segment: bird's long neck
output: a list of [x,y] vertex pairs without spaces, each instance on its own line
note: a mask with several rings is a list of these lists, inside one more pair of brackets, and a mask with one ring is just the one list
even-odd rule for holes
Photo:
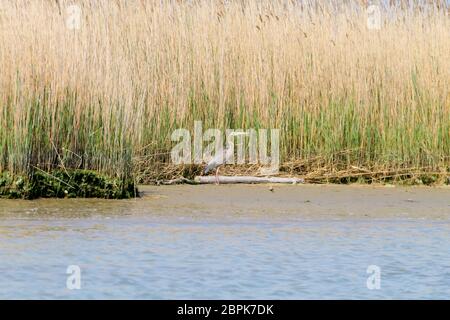
[[234,147],[234,143],[232,139],[228,141],[227,140],[226,146],[226,150],[227,150]]

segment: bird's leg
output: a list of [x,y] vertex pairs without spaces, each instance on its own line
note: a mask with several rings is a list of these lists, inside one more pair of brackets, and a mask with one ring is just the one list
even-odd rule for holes
[[216,179],[216,185],[219,185],[219,180],[218,175],[220,167],[219,166],[216,170],[215,181]]

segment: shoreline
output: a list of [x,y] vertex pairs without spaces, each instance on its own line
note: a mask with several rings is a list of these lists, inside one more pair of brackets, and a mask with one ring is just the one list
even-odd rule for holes
[[142,197],[132,199],[116,200],[93,198],[73,198],[69,199],[43,198],[34,200],[0,199],[0,218],[42,218],[46,219],[75,218],[143,218],[157,222],[166,221],[175,223],[217,221],[236,223],[248,221],[280,221],[322,219],[328,220],[353,219],[415,219],[450,220],[450,186],[431,187],[423,186],[404,187],[375,185],[319,185],[315,184],[283,185],[260,185],[180,185],[160,186],[138,185]]
[[423,186],[410,186],[406,187],[374,185],[326,185],[310,184],[288,185],[261,185],[224,185],[212,186],[204,185],[192,186],[188,185],[170,186],[139,186],[142,194],[142,198],[148,207],[170,215],[178,214],[201,218],[205,216],[215,216],[269,218],[365,218],[417,218],[450,219],[450,186],[433,187]]
[[[146,196],[147,192],[150,188],[169,187],[167,188],[190,187],[205,189],[224,186],[240,188],[251,188],[257,186],[272,192],[276,188],[285,188],[301,186],[309,186],[361,188],[397,188],[412,189],[416,188],[433,189],[450,189],[450,177],[440,183],[416,183],[413,179],[396,181],[391,183],[383,182],[367,182],[359,180],[355,182],[311,182],[306,178],[290,175],[283,175],[275,176],[275,180],[271,181],[271,177],[247,176],[220,176],[220,184],[216,186],[214,176],[207,176],[201,181],[197,177],[190,179],[183,177],[170,180],[159,180],[149,183],[137,183],[136,180],[130,179],[123,181],[103,175],[94,171],[86,170],[76,170],[71,173],[77,175],[78,182],[71,186],[75,181],[69,173],[55,175],[43,172],[38,175],[39,179],[30,179],[19,175],[13,176],[6,173],[0,174],[0,199],[25,200],[48,199],[88,199],[119,200],[134,199]],[[293,183],[279,182],[283,179],[295,181]],[[247,182],[248,178],[253,178],[257,182]],[[241,181],[237,178],[247,178]]]

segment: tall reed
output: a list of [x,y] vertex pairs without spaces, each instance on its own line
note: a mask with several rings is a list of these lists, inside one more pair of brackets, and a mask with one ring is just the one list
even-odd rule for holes
[[[227,1],[63,0],[3,0],[0,4],[0,171],[27,172],[37,167],[48,170],[57,166],[92,169],[118,175],[133,174],[132,159],[169,151],[173,145],[169,138],[173,130],[182,127],[191,129],[195,120],[202,120],[204,128],[281,128],[281,162],[309,160],[320,156],[328,168],[354,166],[365,168],[430,168],[435,171],[450,171],[450,19],[445,1],[435,1],[426,6],[409,8],[399,5],[383,6],[381,30],[368,29],[364,1],[298,1],[276,0]],[[78,4],[82,10],[81,29],[67,28],[67,5]]]

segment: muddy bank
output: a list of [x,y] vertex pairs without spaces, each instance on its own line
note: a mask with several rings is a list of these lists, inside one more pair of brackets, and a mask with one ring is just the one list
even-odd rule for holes
[[141,198],[124,200],[84,199],[62,199],[12,200],[0,199],[0,218],[67,218],[106,217],[119,218],[125,216],[143,216],[147,219],[183,219],[199,221],[224,220],[235,221],[252,220],[320,219],[363,218],[403,218],[450,219],[450,187],[408,187],[320,185],[275,185],[272,192],[268,185],[179,185],[175,186],[140,186]]
[[240,215],[260,217],[284,217],[288,216],[299,217],[375,217],[383,218],[387,217],[436,218],[450,218],[450,188],[446,186],[442,187],[408,187],[320,185],[286,185],[274,186],[273,192],[268,185],[230,185],[208,186],[145,186],[141,188],[143,199],[148,199],[148,208],[168,212],[172,214],[189,212],[193,215]]

